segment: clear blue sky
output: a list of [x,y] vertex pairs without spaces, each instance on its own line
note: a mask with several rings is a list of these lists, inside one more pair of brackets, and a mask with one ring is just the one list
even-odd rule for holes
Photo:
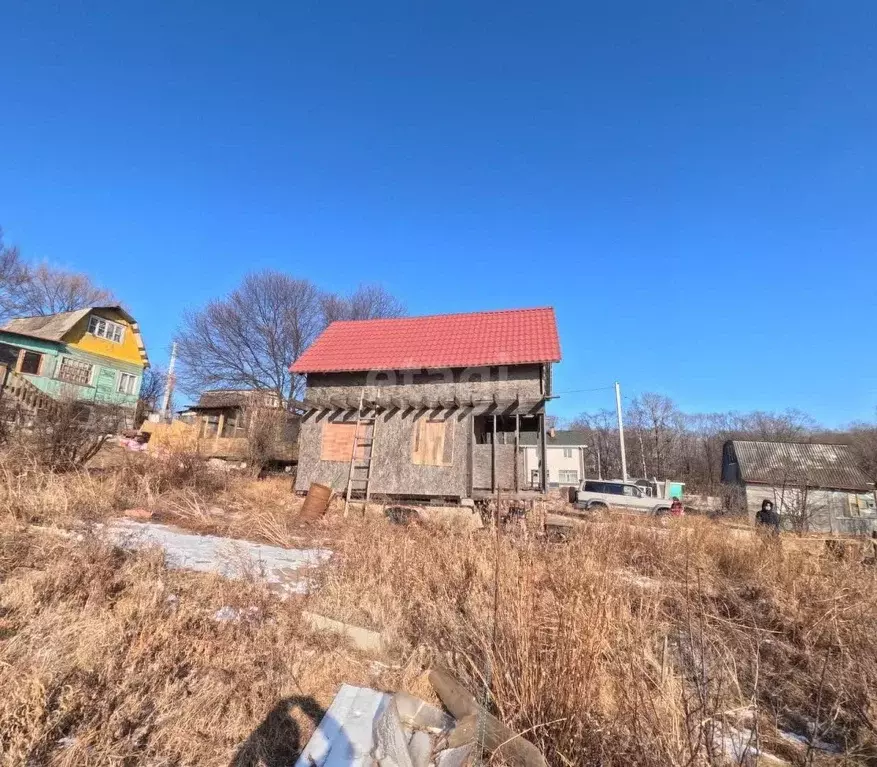
[[[588,389],[620,380],[626,392],[663,391],[689,411],[800,407],[829,425],[874,416],[877,363],[874,346],[877,225],[877,11],[872,0],[731,0],[597,3],[441,2],[330,3],[52,2],[29,0],[0,7],[0,224],[28,256],[86,272],[121,296],[141,322],[152,356],[161,364],[182,310],[232,289],[248,269],[278,268],[342,291],[363,280],[384,282],[415,314],[545,305],[556,306],[565,361],[557,369],[556,390]],[[555,403],[562,416],[613,403],[609,391],[568,395]]]

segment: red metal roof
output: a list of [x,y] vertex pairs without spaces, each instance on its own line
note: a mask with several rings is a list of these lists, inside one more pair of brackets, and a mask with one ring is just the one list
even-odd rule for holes
[[290,368],[294,373],[427,369],[551,362],[560,362],[561,356],[554,309],[540,308],[403,318],[333,322]]

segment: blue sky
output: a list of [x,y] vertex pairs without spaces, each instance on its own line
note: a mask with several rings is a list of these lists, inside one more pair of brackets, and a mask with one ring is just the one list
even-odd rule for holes
[[[89,273],[123,298],[140,321],[153,358],[162,363],[181,312],[232,289],[246,271],[273,266],[342,292],[362,281],[380,281],[404,300],[412,314],[548,305],[557,309],[564,359],[555,376],[558,392],[605,386],[618,378],[627,394],[659,390],[690,411],[801,408],[830,425],[874,416],[877,360],[873,346],[877,184],[877,14],[870,0],[567,3],[469,2],[413,3],[29,2],[1,6],[0,224],[25,255]],[[611,391],[568,394],[555,403],[561,416],[613,404]]]

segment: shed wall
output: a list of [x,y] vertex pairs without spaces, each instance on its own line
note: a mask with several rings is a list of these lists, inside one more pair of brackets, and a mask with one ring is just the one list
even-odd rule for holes
[[800,509],[806,504],[805,515],[809,531],[863,534],[877,528],[877,515],[850,515],[850,500],[861,494],[841,490],[819,489],[807,489],[805,500],[803,488],[788,486],[777,486],[747,483],[744,488],[747,511],[752,522],[765,499],[772,501],[784,520],[784,526],[790,526],[790,515],[800,514]]

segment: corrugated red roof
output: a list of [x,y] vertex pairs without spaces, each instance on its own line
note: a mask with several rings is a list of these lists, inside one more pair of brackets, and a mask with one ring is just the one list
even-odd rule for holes
[[294,373],[427,369],[551,362],[560,362],[561,356],[554,309],[540,308],[403,318],[333,322],[290,368]]

